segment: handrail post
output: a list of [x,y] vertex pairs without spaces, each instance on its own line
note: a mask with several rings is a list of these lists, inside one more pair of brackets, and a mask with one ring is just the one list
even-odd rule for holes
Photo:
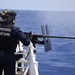
[[29,75],[39,75],[38,68],[38,61],[36,61],[36,56],[34,52],[34,48],[32,47],[30,48],[29,49],[29,58],[28,56],[29,60]]

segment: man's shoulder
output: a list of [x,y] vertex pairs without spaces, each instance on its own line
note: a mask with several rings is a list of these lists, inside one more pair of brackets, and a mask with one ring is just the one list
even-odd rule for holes
[[13,29],[14,27],[15,29],[20,27],[16,26],[13,25]]
[[21,29],[19,27],[15,26],[13,26],[13,30]]
[[21,32],[20,28],[16,26],[13,26],[13,27],[12,31],[16,33]]

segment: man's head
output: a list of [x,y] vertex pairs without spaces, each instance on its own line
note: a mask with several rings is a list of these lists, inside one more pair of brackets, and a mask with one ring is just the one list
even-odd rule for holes
[[4,21],[6,21],[10,23],[14,24],[15,19],[16,15],[16,13],[12,10],[5,9],[7,10],[3,10],[0,14],[0,15]]

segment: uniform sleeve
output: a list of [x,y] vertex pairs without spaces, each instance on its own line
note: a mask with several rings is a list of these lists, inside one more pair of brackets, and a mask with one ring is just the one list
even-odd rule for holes
[[14,31],[13,29],[14,34],[17,38],[19,40],[26,46],[28,46],[30,43],[30,39],[19,29],[21,28],[15,27],[14,26]]

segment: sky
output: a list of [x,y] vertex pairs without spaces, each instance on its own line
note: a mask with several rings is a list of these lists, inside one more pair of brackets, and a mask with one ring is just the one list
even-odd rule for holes
[[75,0],[0,0],[0,9],[10,9],[23,10],[39,10],[52,11],[75,11]]

